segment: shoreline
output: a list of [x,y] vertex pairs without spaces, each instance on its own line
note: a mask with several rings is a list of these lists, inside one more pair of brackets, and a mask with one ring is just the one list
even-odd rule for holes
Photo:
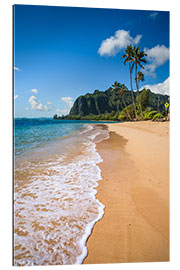
[[148,262],[169,261],[169,122],[147,122],[138,122],[105,124],[108,128],[110,132],[110,138],[96,144],[97,151],[103,159],[102,163],[98,164],[102,172],[102,180],[98,184],[96,197],[105,206],[104,215],[101,220],[96,223],[87,241],[88,254],[83,263],[88,264],[114,263],[133,262]]
[[[61,140],[54,141],[49,144],[39,148],[37,152],[32,147],[30,153],[20,154],[24,156],[15,164],[14,187],[14,215],[15,225],[13,229],[14,235],[14,246],[13,263],[15,266],[30,265],[53,265],[58,264],[62,265],[73,264],[81,264],[86,255],[86,241],[89,236],[94,225],[104,214],[104,207],[96,198],[96,192],[95,188],[101,178],[101,172],[97,164],[102,161],[96,149],[96,145],[93,140],[102,128],[97,126],[97,129],[90,128],[91,125],[81,125],[77,128],[74,128],[74,133],[69,134]],[[101,132],[101,139],[105,138],[108,132],[106,130]]]

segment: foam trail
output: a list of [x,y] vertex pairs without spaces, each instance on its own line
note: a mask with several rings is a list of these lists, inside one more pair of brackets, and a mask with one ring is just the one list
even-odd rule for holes
[[[86,242],[88,238],[91,234],[93,228],[96,222],[100,220],[103,217],[104,213],[104,209],[105,207],[95,196],[97,194],[97,190],[96,193],[94,195],[95,200],[96,200],[99,205],[99,214],[96,219],[95,219],[90,223],[86,226],[85,233],[82,238],[79,244],[82,248],[82,250],[83,250],[81,255],[77,257],[75,265],[76,264],[82,264],[83,260],[85,259],[87,255],[87,251]],[[101,173],[101,171],[99,167],[97,166],[99,173],[99,180],[102,180]],[[98,153],[99,158],[99,162],[97,162],[97,164],[103,161],[103,160]],[[95,139],[95,137],[100,133],[96,133],[92,138]],[[94,151],[96,151],[96,147],[94,147]]]
[[[97,164],[103,161],[96,149],[96,145],[94,141],[101,131],[93,128],[88,128],[88,130],[82,134],[73,135],[74,137],[61,140],[61,144],[66,145],[65,150],[61,156],[54,155],[50,156],[50,148],[48,148],[48,158],[46,158],[44,149],[43,155],[39,151],[39,160],[36,155],[31,157],[28,161],[29,167],[25,166],[23,172],[23,167],[21,162],[21,168],[16,168],[20,171],[17,175],[16,180],[23,175],[24,179],[23,183],[20,181],[15,184],[14,203],[15,210],[14,235],[14,243],[15,247],[14,254],[14,263],[16,266],[25,265],[40,265],[81,264],[87,255],[87,251],[86,242],[92,230],[95,223],[103,217],[105,207],[96,197],[97,192],[95,189],[101,179],[101,171]],[[54,148],[58,151],[58,145]]]

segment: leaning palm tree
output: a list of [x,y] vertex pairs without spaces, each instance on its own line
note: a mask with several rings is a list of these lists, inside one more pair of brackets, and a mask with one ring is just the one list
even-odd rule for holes
[[[137,92],[139,100],[140,110],[142,116],[142,107],[140,101],[139,87],[138,82],[138,76],[137,69],[138,71],[138,66],[142,68],[143,70],[144,68],[144,67],[142,63],[146,64],[145,63],[148,61],[144,58],[148,55],[143,51],[140,51],[140,47],[137,47],[137,49],[134,45],[133,50],[133,56],[132,67],[136,66],[135,67],[135,77]],[[140,76],[142,79],[142,75],[140,72]],[[144,74],[143,76],[143,81],[144,79]]]
[[[126,86],[123,84],[121,84],[116,81],[115,81],[113,85],[112,86],[112,91],[115,90],[120,97],[121,95],[122,102],[123,100],[124,107],[127,107],[125,100],[123,96],[128,90]],[[127,112],[127,113],[129,120],[133,120],[132,119],[128,111]]]
[[137,114],[135,102],[134,97],[132,82],[132,73],[134,65],[133,64],[133,49],[132,45],[128,45],[126,49],[125,48],[125,53],[121,58],[121,59],[125,58],[124,62],[124,66],[127,63],[129,63],[130,80],[131,91],[132,97],[132,101],[134,108],[134,110],[136,118],[137,120]]

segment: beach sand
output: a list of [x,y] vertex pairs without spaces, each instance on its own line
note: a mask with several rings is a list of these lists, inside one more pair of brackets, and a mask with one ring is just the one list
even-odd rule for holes
[[107,125],[110,132],[110,139],[97,143],[97,150],[103,159],[99,166],[102,171],[102,181],[99,181],[97,198],[105,205],[105,213],[102,219],[96,223],[92,232],[87,242],[88,254],[83,263],[88,264],[111,263],[169,261],[169,122],[154,122],[148,121],[146,122],[116,123]]

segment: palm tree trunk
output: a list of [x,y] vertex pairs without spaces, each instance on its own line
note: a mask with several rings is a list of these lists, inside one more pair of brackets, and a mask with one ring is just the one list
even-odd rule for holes
[[137,78],[137,64],[136,62],[135,75],[136,80],[134,81],[136,81],[136,85],[137,91],[139,102],[140,112],[141,116],[143,116],[141,103],[140,99],[140,95],[139,90]]
[[134,97],[132,83],[132,77],[131,64],[129,63],[130,77],[130,83],[131,89],[132,101],[134,108],[135,116],[137,120],[137,114],[135,102]]

